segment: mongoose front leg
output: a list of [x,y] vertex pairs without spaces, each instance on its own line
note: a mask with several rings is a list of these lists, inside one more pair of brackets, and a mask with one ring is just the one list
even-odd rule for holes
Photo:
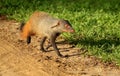
[[31,36],[28,36],[27,39],[27,44],[31,43]]
[[62,53],[61,55],[59,51],[59,50],[56,45],[55,41],[57,37],[57,36],[58,35],[54,34],[50,37],[50,41],[52,45],[58,56],[63,57]]
[[44,52],[45,52],[45,50],[43,46],[45,41],[47,37],[46,36],[42,38],[40,44],[40,50]]

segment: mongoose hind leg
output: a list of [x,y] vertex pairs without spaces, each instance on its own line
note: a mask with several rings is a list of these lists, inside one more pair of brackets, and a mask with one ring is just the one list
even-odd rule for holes
[[31,36],[28,36],[27,39],[27,44],[31,43]]
[[42,38],[40,44],[40,50],[44,52],[46,52],[46,50],[44,48],[44,44],[47,37],[46,36]]
[[52,45],[53,44],[49,44],[46,48],[48,50]]

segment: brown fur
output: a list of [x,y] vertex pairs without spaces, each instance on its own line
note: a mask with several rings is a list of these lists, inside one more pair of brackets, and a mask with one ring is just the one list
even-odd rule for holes
[[62,56],[59,52],[57,47],[55,43],[55,41],[57,37],[58,36],[63,32],[74,32],[73,28],[72,27],[68,21],[67,20],[59,19],[53,17],[44,12],[41,12],[37,11],[33,13],[30,18],[22,28],[21,34],[21,38],[23,39],[27,39],[27,42],[30,43],[31,41],[31,36],[36,35],[38,35],[40,37],[42,36],[41,44],[40,47],[41,45],[41,50],[45,51],[45,49],[43,47],[44,41],[45,43],[46,38],[49,38],[53,47],[56,51],[59,56]]

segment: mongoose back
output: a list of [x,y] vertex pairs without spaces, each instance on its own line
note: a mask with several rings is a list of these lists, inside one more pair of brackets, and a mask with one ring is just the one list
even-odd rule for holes
[[74,32],[74,30],[69,22],[69,21],[61,19],[59,19],[55,18],[44,12],[41,12],[37,11],[33,13],[30,18],[26,23],[27,24],[22,23],[20,27],[21,33],[21,38],[23,39],[27,39],[27,43],[28,45],[31,41],[31,36],[38,35],[36,36],[42,37],[41,39],[40,46],[40,50],[44,52],[47,51],[44,49],[44,45],[43,47],[45,40],[46,42],[46,38],[48,38],[50,40],[50,44],[52,45],[54,49],[57,53],[58,56],[63,57],[64,57],[59,51],[56,45],[55,41],[58,36],[63,32]]

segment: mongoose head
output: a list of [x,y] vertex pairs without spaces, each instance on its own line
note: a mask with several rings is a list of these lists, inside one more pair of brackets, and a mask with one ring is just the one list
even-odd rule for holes
[[72,33],[76,31],[72,28],[72,27],[68,20],[59,20],[56,25],[55,25],[50,28],[55,28],[56,26],[56,31],[63,32],[71,32]]

